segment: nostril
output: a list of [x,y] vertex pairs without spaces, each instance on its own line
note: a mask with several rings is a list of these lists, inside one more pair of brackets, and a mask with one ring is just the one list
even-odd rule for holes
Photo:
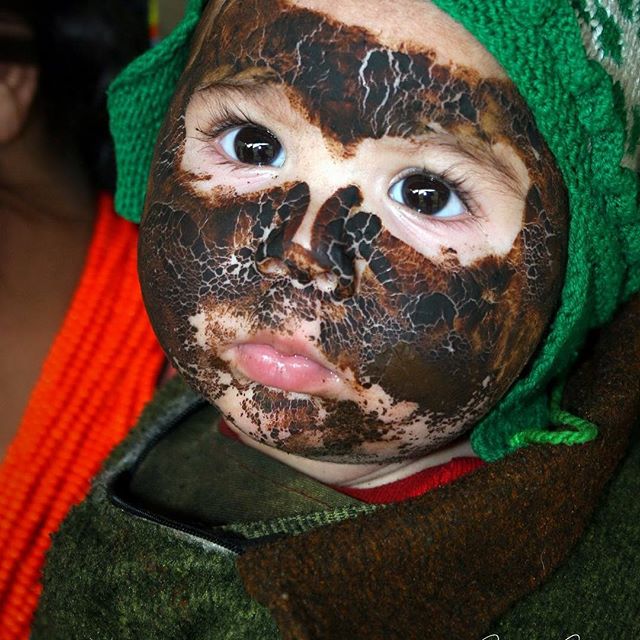
[[[316,289],[341,299],[354,294],[358,285],[354,262],[358,255],[354,243],[353,234],[348,232],[347,226],[352,209],[363,200],[358,187],[351,185],[335,192],[316,212],[304,210],[293,216],[281,217],[280,223],[263,237],[256,251],[256,266],[260,273],[267,277],[288,277],[298,285],[306,286],[312,282]],[[301,223],[305,220],[313,221],[305,227]]]
[[261,274],[268,277],[282,277],[289,274],[289,269],[281,259],[267,257],[259,261],[256,261],[256,267]]
[[308,250],[299,244],[294,242],[290,242],[285,245],[283,260],[290,270],[299,279],[298,274],[306,274],[306,281],[316,277],[320,274],[330,270],[332,265],[324,254]]
[[269,256],[263,242],[256,253],[256,268],[266,278],[279,278],[286,277],[299,286],[305,287],[312,284],[314,288],[324,294],[330,295],[339,301],[354,295],[358,288],[358,275],[353,268],[343,271],[334,266],[332,270],[325,269],[309,256],[307,251],[299,246],[295,249],[286,251],[284,259]]
[[258,246],[255,257],[256,267],[261,274],[271,277],[275,277],[287,275],[289,271],[283,259],[283,228],[272,229],[265,241],[261,242]]
[[321,292],[326,293],[331,293],[335,292],[338,287],[339,281],[338,276],[331,272],[325,272],[320,274],[315,278],[315,282],[316,286]]

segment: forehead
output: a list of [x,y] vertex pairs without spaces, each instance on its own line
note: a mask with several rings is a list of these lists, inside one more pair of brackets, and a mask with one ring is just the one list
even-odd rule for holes
[[344,25],[363,28],[372,34],[382,46],[394,50],[408,48],[416,50],[427,49],[433,54],[436,61],[441,64],[451,64],[475,69],[483,77],[506,78],[506,74],[495,58],[462,26],[428,0],[346,0],[342,2],[331,0],[287,0],[288,5],[303,8],[323,14]]
[[[219,31],[225,24],[244,18],[245,23],[236,22],[235,27],[240,31],[252,22],[281,28],[286,25],[295,29],[289,36],[300,40],[317,38],[318,33],[304,31],[304,17],[314,13],[317,18],[323,19],[337,30],[347,27],[346,31],[357,37],[358,27],[363,30],[382,47],[394,50],[411,49],[428,49],[438,63],[460,65],[474,69],[483,77],[507,78],[505,72],[492,55],[463,27],[428,0],[343,0],[337,3],[333,0],[257,0],[253,1],[227,0],[211,0],[205,8],[194,56],[207,39],[211,44],[218,40]],[[294,20],[282,22],[275,20],[284,14],[289,14]]]
[[[387,0],[360,3],[349,0],[333,11],[323,6],[328,0],[232,0],[220,6],[214,3],[208,7],[195,38],[187,73],[187,94],[216,85],[240,86],[245,90],[259,84],[274,84],[287,88],[289,101],[307,115],[312,123],[321,125],[326,133],[346,148],[366,137],[421,135],[444,129],[487,139],[485,122],[505,121],[505,111],[514,107],[513,87],[493,58],[459,25],[432,5],[421,0],[401,0],[393,5]],[[389,14],[374,28],[374,11],[389,8]],[[362,8],[361,15],[354,13],[354,5]]]

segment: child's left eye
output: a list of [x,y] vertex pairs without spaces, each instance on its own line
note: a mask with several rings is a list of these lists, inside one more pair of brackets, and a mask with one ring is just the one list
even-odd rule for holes
[[423,172],[409,175],[392,184],[388,193],[391,199],[429,217],[446,218],[458,216],[466,212],[466,208],[456,193],[441,180],[436,177]]
[[220,146],[229,157],[241,163],[250,165],[279,167],[283,166],[285,158],[285,152],[280,142],[271,132],[266,129],[252,125],[236,126],[220,137]]

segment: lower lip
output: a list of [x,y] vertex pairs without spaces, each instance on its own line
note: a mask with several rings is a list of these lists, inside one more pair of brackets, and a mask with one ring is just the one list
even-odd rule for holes
[[264,385],[281,389],[285,391],[313,394],[327,392],[339,381],[338,375],[313,360],[301,355],[285,355],[268,345],[264,344],[243,344],[234,347],[231,354],[232,358],[232,363],[244,376]]

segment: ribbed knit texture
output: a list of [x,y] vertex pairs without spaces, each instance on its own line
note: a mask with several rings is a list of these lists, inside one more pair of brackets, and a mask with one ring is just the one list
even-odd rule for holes
[[171,33],[158,44],[133,61],[111,84],[108,94],[108,103],[111,130],[114,140],[117,162],[117,188],[115,202],[115,210],[126,219],[139,222],[144,203],[149,172],[157,135],[168,108],[170,100],[188,58],[188,44],[206,0],[189,0],[184,19]]
[[137,227],[115,215],[111,198],[102,195],[93,237],[82,276],[62,326],[45,361],[14,440],[0,468],[0,634],[2,640],[28,639],[30,624],[41,589],[41,569],[51,533],[56,530],[71,506],[83,499],[89,488],[90,480],[114,445],[123,438],[152,394],[164,359],[146,316],[137,279],[136,260]]
[[[529,375],[517,382],[503,400],[475,429],[472,436],[473,449],[486,460],[497,459],[528,442],[545,441],[539,434],[550,423],[567,432],[561,442],[571,443],[573,425],[551,414],[546,390],[553,379],[561,379],[580,349],[588,330],[607,322],[620,302],[640,288],[640,219],[637,206],[638,178],[632,171],[621,166],[625,154],[626,114],[618,92],[604,68],[590,59],[584,46],[584,35],[572,4],[563,0],[528,1],[502,0],[483,2],[476,0],[435,0],[435,4],[464,25],[500,62],[531,108],[538,127],[554,155],[568,189],[570,200],[569,256],[561,302],[548,336],[531,366]],[[634,60],[632,53],[627,51],[630,63]]]
[[[475,452],[486,460],[496,460],[530,442],[572,443],[585,441],[596,434],[589,424],[576,425],[550,410],[547,388],[565,373],[582,346],[588,329],[607,323],[616,307],[640,287],[640,219],[637,206],[638,178],[634,172],[621,166],[640,136],[640,107],[633,107],[640,71],[629,68],[638,57],[638,38],[621,21],[617,31],[612,27],[611,10],[600,5],[615,5],[627,23],[640,19],[639,0],[597,2],[592,0],[511,0],[434,0],[439,7],[461,23],[500,61],[532,110],[540,130],[556,158],[569,192],[571,216],[566,280],[558,310],[549,333],[528,370],[493,411],[475,429],[471,438]],[[130,65],[113,84],[110,91],[110,109],[119,165],[117,211],[135,221],[140,219],[155,139],[185,61],[190,40],[205,0],[190,0],[183,23],[163,42]],[[616,66],[600,64],[591,59],[595,56],[603,62],[613,60]],[[624,44],[618,35],[629,32]],[[615,85],[607,71],[617,80]]]

